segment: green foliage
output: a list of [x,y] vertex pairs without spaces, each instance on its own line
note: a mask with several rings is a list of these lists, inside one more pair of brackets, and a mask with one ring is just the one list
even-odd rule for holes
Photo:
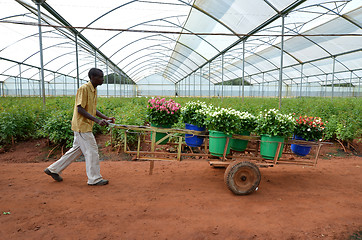
[[196,101],[190,101],[185,104],[181,109],[181,116],[182,122],[202,127],[204,126],[206,117],[206,114],[202,114],[205,112],[203,111],[197,111],[199,110],[206,109],[207,107],[206,103],[198,100]]
[[257,123],[256,132],[260,135],[282,136],[287,137],[291,136],[294,132],[295,126],[295,121],[292,115],[290,114],[283,114],[279,112],[280,111],[275,109],[271,109],[269,110],[265,110],[261,112],[260,113],[257,117]]
[[238,132],[239,131],[240,123],[240,111],[230,108],[220,108],[210,107],[209,109],[201,110],[198,111],[204,111],[208,114],[205,120],[205,126],[210,130],[220,131],[226,134],[234,134]]
[[42,135],[43,137],[47,137],[49,140],[55,144],[65,145],[67,147],[71,147],[73,142],[74,137],[74,133],[71,129],[71,125],[72,115],[73,111],[66,110],[58,110],[60,111],[53,112],[51,116],[45,121],[42,130]]
[[[46,136],[50,137],[50,125],[47,129],[49,135],[44,135],[44,125],[52,121],[56,124],[62,122],[62,126],[70,132],[64,132],[67,137],[62,140],[69,143],[73,140],[73,134],[70,127],[70,122],[66,124],[61,120],[66,118],[70,121],[73,111],[74,103],[74,96],[72,97],[50,97],[46,99],[46,108],[44,109],[42,105],[42,99],[37,97],[4,97],[0,98],[0,145],[10,144],[12,140],[17,141]],[[282,99],[282,108],[280,112],[284,114],[294,113],[298,115],[320,116],[325,122],[324,139],[347,141],[361,137],[362,121],[362,98],[334,98],[332,102],[330,98],[294,98],[292,99]],[[116,124],[135,125],[144,125],[147,118],[147,104],[148,98],[116,98],[98,98],[98,110],[104,114],[111,117],[116,117]],[[248,112],[254,115],[258,115],[260,111],[278,108],[278,98],[244,98],[243,102],[241,98],[188,98],[178,97],[177,102],[183,105],[190,101],[203,101],[207,105],[212,105],[217,107],[232,108],[241,112]],[[118,145],[123,143],[124,139],[124,130],[113,129],[113,137]],[[108,129],[95,124],[94,129],[94,133],[106,133]],[[128,142],[135,142],[137,138],[137,134],[128,134]],[[65,116],[58,116],[62,112],[66,112]],[[58,138],[54,137],[54,141],[63,141]],[[55,131],[60,134],[58,130]]]

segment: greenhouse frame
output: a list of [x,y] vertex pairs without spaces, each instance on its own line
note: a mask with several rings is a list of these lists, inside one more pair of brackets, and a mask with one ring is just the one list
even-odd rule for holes
[[362,61],[362,1],[356,0],[162,0],[96,1],[92,0],[64,1],[46,0],[1,0],[0,27],[3,38],[0,44],[0,96],[41,96],[45,102],[45,96],[66,96],[75,95],[77,88],[89,80],[87,75],[89,68],[96,67],[104,71],[105,83],[98,87],[98,95],[106,97],[113,96],[125,97],[148,96],[211,97],[319,97],[361,97]]

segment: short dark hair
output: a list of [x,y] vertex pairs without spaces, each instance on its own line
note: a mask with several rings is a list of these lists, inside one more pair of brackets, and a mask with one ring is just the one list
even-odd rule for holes
[[92,77],[103,76],[103,71],[97,68],[91,68],[88,73],[88,77],[91,79]]

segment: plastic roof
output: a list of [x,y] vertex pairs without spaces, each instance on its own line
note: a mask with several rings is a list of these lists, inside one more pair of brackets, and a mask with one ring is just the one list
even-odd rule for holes
[[[96,66],[109,73],[114,72],[124,76],[136,82],[154,74],[160,75],[172,82],[177,83],[194,73],[199,73],[201,67],[203,76],[214,83],[240,78],[244,69],[245,78],[252,83],[278,81],[281,63],[282,19],[284,15],[284,28],[283,81],[287,84],[299,83],[301,77],[307,77],[309,82],[323,82],[327,79],[331,80],[331,74],[335,71],[335,78],[349,82],[351,78],[357,82],[362,76],[362,1],[358,0],[333,1],[311,0],[194,0],[139,0],[127,1],[65,0],[61,1],[47,0],[41,7],[44,67],[45,71],[45,81],[52,81],[56,73],[73,77],[77,77],[76,58],[76,40],[78,44],[78,57],[79,75],[81,79],[86,79],[89,68]],[[36,4],[29,0],[0,0],[0,30],[2,37],[0,44],[0,82],[13,76],[38,80],[40,63]]]

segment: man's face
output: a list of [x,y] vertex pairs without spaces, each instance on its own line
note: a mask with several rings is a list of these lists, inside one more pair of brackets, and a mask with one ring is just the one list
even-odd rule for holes
[[98,85],[102,85],[104,81],[103,74],[98,75],[100,76],[96,76],[93,78],[95,83],[96,83],[97,87]]

